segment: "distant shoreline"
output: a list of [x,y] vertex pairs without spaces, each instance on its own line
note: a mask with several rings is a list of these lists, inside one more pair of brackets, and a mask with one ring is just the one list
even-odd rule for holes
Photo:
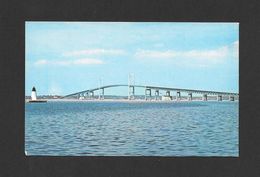
[[[218,101],[216,100],[211,100],[205,101],[197,99],[190,101],[185,99],[181,100],[149,100],[137,99],[133,100],[123,99],[100,99],[102,100],[96,99],[81,99],[83,100],[75,99],[44,99],[47,100],[49,102],[118,102],[135,103],[154,103],[164,103],[181,102],[205,102]],[[225,102],[231,102],[233,101],[225,100],[222,101]],[[234,100],[233,102],[238,102],[238,100]],[[26,99],[26,103],[30,100]]]

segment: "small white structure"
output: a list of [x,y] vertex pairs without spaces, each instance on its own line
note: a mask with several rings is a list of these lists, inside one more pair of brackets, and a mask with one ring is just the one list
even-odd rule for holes
[[162,95],[162,101],[171,101],[172,100],[172,96],[168,96],[164,95],[163,97]]
[[85,99],[82,95],[81,97],[80,95],[79,100],[84,100]]
[[37,101],[37,96],[35,87],[32,88],[31,96],[31,100],[35,101],[36,99]]

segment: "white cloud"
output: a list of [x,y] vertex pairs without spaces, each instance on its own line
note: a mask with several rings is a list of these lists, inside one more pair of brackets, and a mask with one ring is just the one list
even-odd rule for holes
[[189,50],[185,51],[171,50],[161,51],[163,50],[138,50],[134,55],[137,59],[145,61],[147,60],[157,62],[155,61],[162,62],[173,62],[176,64],[185,64],[201,67],[205,67],[226,61],[228,59],[233,58],[237,58],[238,60],[238,52],[239,54],[238,47],[239,43],[240,42],[236,41],[235,42],[229,45],[220,47],[215,49],[207,50]]
[[193,50],[185,52],[180,52],[179,55],[181,57],[189,58],[193,58],[210,59],[208,60],[215,59],[220,59],[226,57],[228,54],[228,48],[226,47],[222,47],[214,50]]
[[227,47],[223,47],[215,50],[199,50],[181,51],[170,50],[166,51],[160,51],[144,50],[140,50],[136,52],[135,57],[138,58],[145,58],[164,59],[185,58],[194,58],[211,59],[222,58],[227,56],[228,52],[228,48]]
[[160,51],[144,50],[140,50],[136,52],[135,55],[136,58],[161,58],[165,59],[169,58],[173,58],[177,56],[177,52],[175,51]]
[[92,55],[114,55],[112,56],[119,55],[124,55],[126,52],[124,50],[118,49],[88,49],[84,50],[81,50],[66,52],[62,55],[67,56],[80,56],[85,55],[83,56]]
[[35,65],[44,65],[48,63],[47,60],[39,60],[35,62]]
[[63,66],[80,65],[94,65],[103,64],[104,62],[102,60],[89,58],[81,58],[83,59],[71,60],[47,60],[49,61],[45,60],[39,60],[34,63],[37,66],[50,65],[59,66]]
[[101,64],[105,63],[101,60],[95,59],[79,59],[74,61],[73,60],[73,64],[77,65],[80,64],[78,65],[85,64],[85,65],[92,64]]

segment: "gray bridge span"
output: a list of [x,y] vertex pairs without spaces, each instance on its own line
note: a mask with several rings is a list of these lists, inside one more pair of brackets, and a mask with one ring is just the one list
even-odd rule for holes
[[218,101],[222,101],[222,97],[225,96],[229,96],[229,101],[234,101],[236,96],[237,100],[240,94],[236,93],[227,92],[211,91],[201,90],[187,89],[179,88],[161,87],[157,86],[139,85],[134,85],[119,84],[115,85],[108,85],[91,89],[86,90],[70,94],[63,97],[61,98],[66,98],[75,96],[78,98],[94,97],[94,92],[97,91],[101,91],[100,99],[104,99],[104,90],[108,88],[119,87],[128,87],[129,91],[128,95],[128,99],[134,99],[135,95],[135,88],[144,88],[145,92],[144,95],[146,100],[151,99],[152,95],[152,90],[156,91],[155,92],[155,96],[154,94],[156,100],[160,99],[159,92],[160,91],[164,91],[167,93],[162,97],[165,99],[172,100],[171,92],[176,92],[176,99],[179,100],[181,99],[181,92],[188,93],[188,100],[192,101],[192,94],[202,94],[202,99],[205,101],[209,100],[208,99],[208,95],[216,95]]

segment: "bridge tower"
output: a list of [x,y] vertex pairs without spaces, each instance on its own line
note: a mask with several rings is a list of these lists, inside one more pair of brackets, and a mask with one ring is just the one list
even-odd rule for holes
[[130,75],[129,73],[128,80],[128,99],[130,100],[134,99],[135,93],[135,87],[134,89],[135,81],[134,75],[132,72]]
[[101,91],[101,99],[104,99],[104,88],[102,88]]

